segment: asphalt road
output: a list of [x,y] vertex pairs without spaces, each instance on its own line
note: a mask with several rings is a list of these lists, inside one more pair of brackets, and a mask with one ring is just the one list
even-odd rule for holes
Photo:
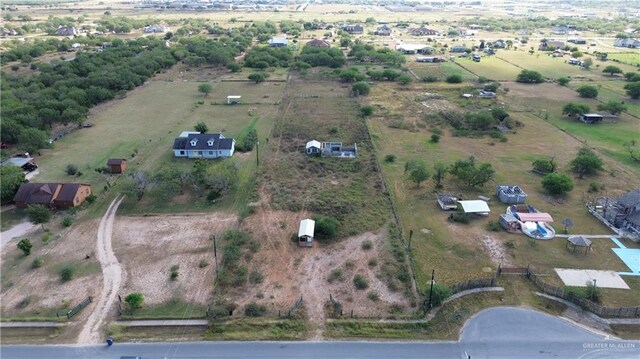
[[178,359],[231,358],[358,358],[375,359],[390,358],[394,359],[415,358],[492,358],[597,358],[640,359],[640,341],[625,341],[611,340],[565,321],[542,313],[520,308],[493,308],[480,313],[469,321],[463,330],[460,342],[246,342],[151,343],[137,344],[116,343],[112,347],[91,345],[25,346],[0,346],[1,359],[79,358],[118,359],[122,356],[141,356],[146,359],[167,358]]

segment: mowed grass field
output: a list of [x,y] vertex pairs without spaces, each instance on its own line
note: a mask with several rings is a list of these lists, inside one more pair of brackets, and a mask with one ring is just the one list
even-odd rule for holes
[[[284,85],[278,83],[220,82],[212,78],[213,91],[206,97],[196,91],[199,83],[187,81],[149,81],[142,87],[130,92],[126,98],[110,102],[93,109],[88,122],[95,124],[91,128],[79,130],[56,142],[56,148],[43,154],[38,160],[40,172],[33,181],[69,181],[90,183],[95,193],[101,194],[108,183],[115,186],[106,194],[108,198],[123,190],[121,178],[134,171],[156,172],[165,165],[189,170],[193,164],[192,160],[174,158],[172,148],[174,139],[183,131],[192,131],[195,124],[200,121],[204,122],[212,133],[221,132],[227,137],[235,137],[242,133],[245,128],[254,122],[260,138],[265,138],[271,130]],[[255,164],[255,154],[235,152],[234,158],[216,161],[233,161],[239,172],[238,191],[221,199],[215,208],[221,209],[229,208],[238,209],[245,202],[249,192],[245,186],[254,180]],[[212,208],[211,204],[201,199],[191,200],[184,196],[173,201],[159,201],[149,198],[140,203],[128,199],[122,208],[123,212],[133,213],[197,211]],[[127,174],[122,175],[100,174],[93,169],[105,166],[108,158],[126,158],[128,162]],[[250,104],[230,106],[226,105],[226,95],[239,94]],[[83,174],[77,177],[68,176],[64,171],[67,164],[75,164]]]
[[[424,78],[428,76],[435,76],[439,81],[443,81],[448,77],[452,75],[460,75],[464,81],[473,81],[477,79],[477,76],[453,62],[431,63],[420,63],[416,62],[412,59],[408,59],[407,66],[420,78]],[[442,55],[443,57],[447,57],[449,55]]]
[[[438,144],[429,142],[431,133],[427,130],[411,131],[389,128],[384,118],[374,116],[369,125],[380,160],[389,155],[396,155],[396,162],[383,164],[383,171],[398,209],[405,235],[413,229],[413,254],[419,288],[424,290],[430,281],[431,270],[436,269],[436,277],[439,282],[449,283],[490,276],[500,262],[521,266],[531,265],[537,271],[554,276],[553,267],[560,266],[571,268],[590,268],[623,270],[624,266],[604,242],[595,244],[594,251],[586,257],[573,254],[564,249],[564,241],[558,238],[548,242],[530,242],[525,235],[486,231],[485,227],[489,220],[497,221],[499,214],[504,213],[506,206],[495,200],[495,184],[506,183],[520,185],[529,195],[528,202],[540,210],[549,212],[556,220],[555,226],[558,231],[562,230],[559,222],[568,217],[576,224],[571,233],[596,234],[610,233],[608,229],[586,211],[584,203],[595,194],[587,193],[588,183],[593,182],[605,183],[607,193],[622,193],[640,185],[636,171],[610,158],[605,158],[606,167],[617,171],[614,177],[605,172],[596,177],[574,180],[576,187],[561,203],[545,194],[540,184],[541,177],[530,172],[532,160],[554,156],[562,171],[568,171],[568,163],[583,144],[554,127],[551,123],[528,112],[512,112],[511,116],[525,125],[515,134],[508,134],[506,144],[489,138],[451,137],[448,127],[443,128],[444,133]],[[430,170],[435,162],[449,164],[472,155],[479,161],[491,163],[497,171],[496,180],[484,188],[470,189],[448,177],[442,190],[436,190],[432,181],[428,181],[419,188],[404,175],[404,163],[411,159],[422,159]],[[446,220],[449,213],[441,211],[434,197],[439,192],[451,192],[473,200],[480,194],[494,198],[490,203],[492,212],[489,217],[474,220],[468,225],[450,223]],[[393,84],[377,84],[370,99],[373,104],[395,112],[402,111],[408,116],[421,110],[419,104],[412,101],[411,96],[393,95],[390,100],[388,93],[393,91]],[[634,290],[614,295],[605,295],[605,303],[631,305],[638,292]],[[482,242],[488,235],[505,250],[492,259]],[[424,86],[423,92],[439,92],[439,87]],[[636,278],[626,279],[632,287],[637,289]],[[513,96],[510,91],[508,96],[497,101],[508,103]]]

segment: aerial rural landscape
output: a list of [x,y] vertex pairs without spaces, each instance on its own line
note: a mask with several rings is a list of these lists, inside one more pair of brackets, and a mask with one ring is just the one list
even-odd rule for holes
[[214,341],[460,340],[466,322],[489,307],[520,307],[558,316],[598,333],[625,340],[640,340],[640,4],[630,1],[352,1],[122,1],[8,0],[1,3],[1,200],[0,339],[2,344],[96,344],[105,342]]

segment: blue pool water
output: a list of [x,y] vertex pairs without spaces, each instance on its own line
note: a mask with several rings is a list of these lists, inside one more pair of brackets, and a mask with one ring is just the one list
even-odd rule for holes
[[611,239],[619,248],[611,248],[614,252],[625,264],[632,272],[617,272],[621,275],[636,276],[640,276],[640,249],[636,249],[626,248],[616,237],[611,237]]

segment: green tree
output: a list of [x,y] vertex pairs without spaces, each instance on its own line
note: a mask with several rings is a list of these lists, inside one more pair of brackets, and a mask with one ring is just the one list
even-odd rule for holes
[[17,244],[17,248],[23,252],[25,256],[26,256],[30,255],[32,246],[33,246],[29,239],[25,239],[27,238],[20,240]]
[[637,82],[632,82],[625,85],[624,88],[626,91],[627,95],[631,97],[633,99],[639,99],[640,97],[640,81],[635,81]]
[[589,112],[590,110],[589,106],[585,104],[577,103],[567,103],[563,108],[563,109],[562,113],[567,115],[568,116],[572,116],[581,115]]
[[598,95],[598,90],[596,87],[588,85],[584,85],[579,87],[578,87],[576,91],[580,94],[581,97],[588,98],[596,98]]
[[402,85],[406,85],[410,84],[413,80],[410,76],[406,74],[403,74],[399,76],[397,80]]
[[22,184],[27,182],[25,175],[20,167],[8,165],[0,167],[0,183],[1,203],[6,204],[12,201],[17,191]]
[[544,189],[548,192],[553,195],[561,195],[566,193],[572,190],[574,186],[572,179],[568,175],[561,173],[551,173],[542,178],[542,185]]
[[50,221],[52,213],[46,206],[35,204],[37,205],[29,205],[26,211],[28,217],[30,221],[34,224],[41,224],[44,230],[44,224]]
[[536,160],[532,163],[533,169],[539,171],[547,173],[551,173],[555,172],[557,168],[557,164],[555,162],[553,158],[549,159],[538,159]]
[[45,132],[35,128],[25,128],[18,134],[18,141],[23,149],[28,152],[37,152],[39,149],[47,147],[47,136]]
[[483,163],[478,166],[476,166],[475,158],[472,156],[465,160],[458,160],[450,167],[449,172],[450,174],[470,187],[484,186],[487,183],[495,178],[495,171],[490,163]]
[[360,107],[360,113],[362,117],[368,117],[372,115],[374,110],[373,106],[369,105],[365,105]]
[[228,62],[226,66],[230,71],[236,73],[234,72],[239,72],[242,68],[243,67],[239,64],[235,62]]
[[444,164],[440,162],[436,162],[434,165],[434,170],[433,177],[432,177],[435,182],[436,186],[436,188],[441,188],[443,187],[442,182],[444,179],[448,170],[448,167]]
[[579,51],[574,51],[571,53],[571,57],[576,58],[582,57],[583,55],[583,53]]
[[544,82],[544,78],[543,77],[539,72],[530,70],[522,70],[518,76],[517,77],[516,81],[522,83],[540,83]]
[[610,74],[610,76],[613,76],[615,74],[622,74],[623,72],[623,70],[619,67],[613,65],[609,65],[604,68],[602,72]]
[[570,81],[571,80],[567,77],[564,77],[564,76],[557,79],[556,78],[556,82],[560,85],[563,86],[567,85]]
[[203,134],[208,132],[208,127],[204,122],[200,121],[194,126],[194,130]]
[[143,305],[144,301],[144,297],[142,293],[136,292],[135,292],[128,294],[125,298],[125,302],[128,304],[131,309],[137,309],[141,307]]
[[628,72],[624,74],[626,81],[631,82],[635,82],[640,81],[640,73],[634,72]]
[[357,96],[365,96],[369,94],[370,92],[370,85],[365,82],[357,82],[352,85],[352,93],[353,93]]
[[205,98],[211,92],[213,88],[211,84],[205,83],[203,83],[198,85],[198,90],[199,92],[204,94]]
[[583,175],[594,174],[603,169],[603,160],[599,157],[590,149],[586,147],[582,147],[578,152],[576,156],[570,163],[572,170],[578,174],[579,178],[583,178]]
[[624,147],[630,155],[632,159],[636,162],[640,162],[640,142],[639,142],[635,140],[631,140],[626,142],[623,144]]
[[441,305],[444,301],[452,295],[452,291],[447,285],[436,283],[434,283],[433,288],[430,296],[429,292],[430,288],[426,291],[425,296],[427,298],[431,297],[431,306],[437,306]]
[[597,108],[601,111],[607,111],[614,115],[616,115],[622,112],[627,111],[627,107],[623,103],[616,101],[609,101],[603,104],[599,104]]
[[492,117],[499,121],[504,121],[509,115],[503,108],[499,107],[494,107],[491,109],[491,113]]
[[451,75],[446,78],[446,82],[451,83],[462,83],[462,76],[455,74],[453,75]]
[[256,83],[260,83],[263,82],[266,78],[265,74],[261,72],[254,72],[248,76],[248,78]]
[[583,62],[582,65],[583,68],[588,69],[593,65],[593,61],[591,57],[587,57]]
[[339,223],[335,218],[327,216],[314,216],[313,218],[315,221],[315,233],[318,238],[332,239],[336,235]]
[[415,167],[410,171],[409,176],[412,182],[416,183],[416,187],[420,187],[421,182],[425,181],[429,178],[429,174],[424,163],[421,163]]

